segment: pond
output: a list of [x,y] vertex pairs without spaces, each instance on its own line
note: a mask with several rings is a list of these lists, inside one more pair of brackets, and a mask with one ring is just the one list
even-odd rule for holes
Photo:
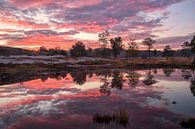
[[194,72],[188,69],[177,69],[167,68],[165,69],[157,69],[135,70],[131,69],[93,70],[89,71],[85,70],[76,72],[66,72],[53,74],[49,73],[45,73],[31,80],[19,81],[12,84],[5,84],[1,83],[0,90],[0,129],[121,129],[125,128],[130,129],[179,129],[183,126],[181,122],[190,118],[195,118],[195,77]]

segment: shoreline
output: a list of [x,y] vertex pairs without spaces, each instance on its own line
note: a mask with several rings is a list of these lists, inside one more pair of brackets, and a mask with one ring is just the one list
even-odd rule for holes
[[0,85],[21,82],[36,79],[43,77],[50,77],[63,76],[67,73],[74,72],[72,73],[79,74],[76,72],[80,71],[85,72],[92,72],[97,71],[95,72],[102,71],[110,71],[118,69],[131,70],[137,70],[164,69],[168,68],[179,69],[193,69],[193,66],[189,63],[187,63],[183,61],[175,61],[171,60],[165,61],[153,60],[153,59],[148,62],[148,60],[143,60],[145,59],[140,60],[143,62],[135,62],[132,60],[125,60],[118,59],[114,60],[106,60],[86,61],[74,63],[70,63],[50,64],[37,63],[35,64],[0,64]]

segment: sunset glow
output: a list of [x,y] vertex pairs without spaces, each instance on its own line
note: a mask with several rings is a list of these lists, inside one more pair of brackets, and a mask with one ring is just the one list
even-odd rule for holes
[[28,49],[36,49],[41,46],[45,46],[48,48],[60,47],[67,50],[77,41],[81,40],[89,47],[95,48],[99,46],[98,37],[98,33],[107,30],[110,32],[112,37],[117,36],[121,36],[125,42],[130,38],[134,38],[140,41],[146,37],[156,38],[157,42],[155,45],[157,49],[161,49],[165,45],[169,45],[174,48],[179,48],[182,43],[187,40],[190,40],[195,33],[194,29],[195,27],[195,19],[194,15],[195,9],[195,0],[92,0],[88,1],[84,0],[0,0],[0,45],[6,46],[17,47]]

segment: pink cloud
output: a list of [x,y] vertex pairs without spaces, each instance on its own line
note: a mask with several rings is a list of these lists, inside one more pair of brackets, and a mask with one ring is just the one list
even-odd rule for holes
[[10,2],[18,7],[23,7],[27,8],[36,7],[43,6],[54,3],[57,4],[63,5],[65,7],[72,8],[76,8],[86,6],[90,6],[94,5],[99,4],[103,1],[101,0],[93,0],[89,1],[83,0],[69,0],[65,1],[57,0],[10,0]]

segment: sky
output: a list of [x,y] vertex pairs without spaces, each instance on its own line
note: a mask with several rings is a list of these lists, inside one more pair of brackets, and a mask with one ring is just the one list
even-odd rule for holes
[[100,47],[100,43],[98,41],[98,33],[108,30],[110,33],[110,38],[121,36],[125,44],[130,39],[134,38],[140,45],[143,38],[150,37],[156,40],[155,48],[162,49],[165,45],[169,45],[175,49],[180,48],[180,45],[185,41],[189,41],[195,34],[195,0],[0,0],[0,45],[30,49],[37,49],[41,46],[44,46],[48,48],[52,48],[59,47],[66,50],[70,49],[73,44],[78,41],[83,41],[87,47],[95,48]]

